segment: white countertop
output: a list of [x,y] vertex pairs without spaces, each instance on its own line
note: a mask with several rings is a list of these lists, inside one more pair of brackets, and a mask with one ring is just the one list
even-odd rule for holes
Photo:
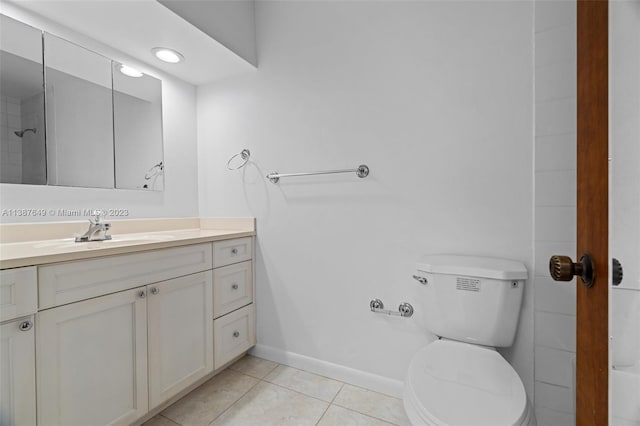
[[[219,222],[214,219],[202,219],[199,224],[205,225],[206,229],[201,228],[174,229],[154,231],[146,230],[142,232],[112,233],[112,240],[76,243],[73,236],[67,238],[21,241],[0,243],[0,269],[12,268],[77,260],[181,246],[256,235],[252,220],[250,226],[237,226],[246,224],[237,221],[231,222]],[[229,224],[236,225],[236,228],[226,229]],[[214,228],[216,224],[221,225],[219,229]],[[128,231],[136,227],[127,226]],[[3,232],[6,227],[12,225],[3,225]]]

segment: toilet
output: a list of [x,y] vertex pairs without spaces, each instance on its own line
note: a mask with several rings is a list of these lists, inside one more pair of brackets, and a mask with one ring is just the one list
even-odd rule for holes
[[496,347],[509,347],[514,343],[527,271],[522,263],[510,260],[483,257],[450,255],[431,255],[423,257],[417,264],[416,281],[422,294],[418,307],[424,318],[424,327],[440,338],[417,352],[411,360],[404,385],[403,400],[406,412],[413,425],[440,426],[536,426],[536,421],[523,384],[513,367],[497,352]]

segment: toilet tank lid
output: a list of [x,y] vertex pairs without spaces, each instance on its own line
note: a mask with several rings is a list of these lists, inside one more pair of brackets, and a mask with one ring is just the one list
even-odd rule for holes
[[460,275],[464,276],[505,280],[517,280],[526,279],[528,276],[527,270],[524,264],[518,261],[497,258],[461,255],[425,255],[417,263],[416,270],[436,274]]

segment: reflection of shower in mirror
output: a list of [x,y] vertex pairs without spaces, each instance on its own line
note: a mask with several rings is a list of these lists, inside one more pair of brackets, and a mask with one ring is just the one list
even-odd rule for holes
[[163,174],[164,168],[163,162],[161,161],[150,168],[145,174],[144,179],[147,181],[152,181],[149,183],[145,183],[143,186],[144,189],[150,189],[154,191],[157,178]]
[[29,128],[19,131],[15,131],[14,134],[19,137],[22,138],[26,132],[33,132],[35,135],[36,131],[36,128]]

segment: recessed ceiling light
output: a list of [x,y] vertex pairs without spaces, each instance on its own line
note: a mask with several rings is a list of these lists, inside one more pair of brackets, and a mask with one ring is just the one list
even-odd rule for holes
[[130,77],[142,77],[143,73],[131,67],[125,65],[121,65],[120,67],[120,71],[121,73]]
[[174,50],[167,48],[160,47],[152,48],[152,51],[157,58],[165,62],[170,63],[178,63],[184,60],[184,56],[178,52]]

